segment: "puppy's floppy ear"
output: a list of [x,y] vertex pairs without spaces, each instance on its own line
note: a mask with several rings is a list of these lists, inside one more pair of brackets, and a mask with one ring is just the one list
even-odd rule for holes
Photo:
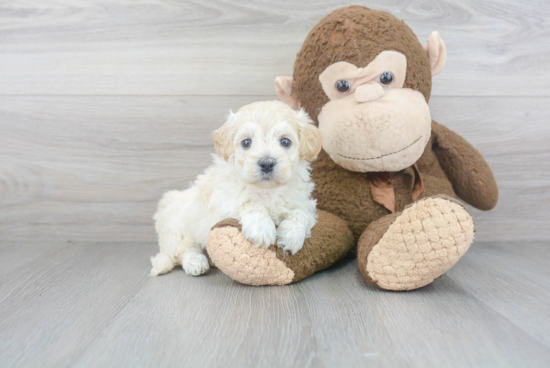
[[309,161],[316,157],[319,153],[322,147],[322,139],[321,132],[314,124],[307,113],[302,109],[297,112],[298,116],[299,136],[300,143],[299,148],[300,158],[304,160]]
[[233,143],[233,138],[235,126],[236,116],[230,109],[230,113],[225,123],[221,127],[214,131],[214,142],[215,148],[217,155],[227,161],[231,156],[234,152]]

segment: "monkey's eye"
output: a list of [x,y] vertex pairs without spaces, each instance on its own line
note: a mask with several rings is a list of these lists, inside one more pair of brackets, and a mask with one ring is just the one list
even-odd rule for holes
[[344,93],[348,92],[350,89],[350,83],[344,80],[338,80],[336,83],[336,87],[339,92]]
[[287,148],[291,146],[291,141],[287,138],[282,138],[280,141],[280,142],[282,146]]
[[252,142],[251,139],[246,139],[242,141],[241,144],[244,149],[246,149],[250,148]]
[[382,85],[390,85],[393,80],[393,74],[390,72],[385,72],[380,76],[379,81]]

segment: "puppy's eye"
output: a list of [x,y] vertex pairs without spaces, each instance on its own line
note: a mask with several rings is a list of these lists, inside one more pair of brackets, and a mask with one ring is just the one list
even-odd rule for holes
[[348,81],[342,80],[338,80],[336,83],[336,87],[339,92],[344,93],[348,92],[350,89],[350,85]]
[[287,138],[282,138],[280,141],[280,142],[283,147],[287,147],[287,148],[291,146],[291,141]]
[[252,142],[251,139],[246,139],[242,141],[241,144],[244,149],[246,149],[250,148]]
[[380,76],[379,81],[382,85],[390,85],[393,80],[393,74],[390,72],[385,72]]

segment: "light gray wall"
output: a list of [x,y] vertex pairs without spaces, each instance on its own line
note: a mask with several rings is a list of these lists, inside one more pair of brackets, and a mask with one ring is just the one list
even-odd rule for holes
[[[349,3],[340,1],[221,1],[31,0],[0,2],[0,204],[0,239],[40,240],[151,241],[155,239],[151,217],[158,199],[164,190],[185,187],[210,161],[212,130],[223,123],[228,110],[256,100],[275,99],[273,80],[277,75],[291,75],[294,58],[310,28],[332,9]],[[423,43],[432,30],[438,30],[447,44],[448,58],[446,68],[435,78],[431,104],[433,118],[459,133],[483,153],[495,173],[502,194],[496,210],[486,213],[474,210],[477,241],[550,239],[550,121],[550,2],[501,0],[483,1],[369,1],[362,4],[388,11],[407,22]]]

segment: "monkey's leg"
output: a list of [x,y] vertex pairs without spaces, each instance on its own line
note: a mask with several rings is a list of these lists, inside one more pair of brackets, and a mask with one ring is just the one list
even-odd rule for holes
[[294,255],[286,254],[277,245],[273,245],[268,248],[258,247],[246,239],[237,220],[231,219],[225,220],[215,225],[208,237],[207,250],[212,260],[219,269],[233,279],[244,284],[255,285],[283,285],[296,282],[328,267],[346,255],[349,251],[355,247],[355,242],[351,232],[343,220],[333,215],[323,211],[318,211],[318,221],[311,233],[311,237],[306,240],[301,250]]
[[473,240],[474,224],[471,216],[463,205],[452,197],[438,196],[421,199],[406,207],[402,212],[386,216],[370,224],[361,236],[358,245],[358,259],[360,268],[365,278],[381,289],[392,290],[410,290],[419,288],[429,284],[448,270],[465,254]]

